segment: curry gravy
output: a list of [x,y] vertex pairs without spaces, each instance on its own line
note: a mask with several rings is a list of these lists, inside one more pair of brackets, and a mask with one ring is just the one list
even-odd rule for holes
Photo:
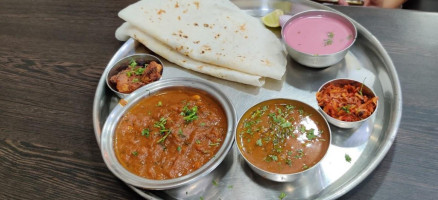
[[328,149],[330,142],[329,128],[324,119],[318,112],[309,106],[298,101],[283,99],[275,99],[260,103],[248,110],[242,117],[238,125],[236,134],[237,144],[243,155],[250,163],[263,170],[274,173],[285,174],[295,173],[303,171],[313,166],[319,162],[325,154]]
[[186,175],[198,169],[211,159],[221,147],[227,133],[227,118],[220,104],[208,94],[202,91],[195,89],[170,88],[143,99],[130,109],[121,119],[116,128],[114,149],[119,162],[128,170],[137,175],[151,179],[161,180],[175,178]]

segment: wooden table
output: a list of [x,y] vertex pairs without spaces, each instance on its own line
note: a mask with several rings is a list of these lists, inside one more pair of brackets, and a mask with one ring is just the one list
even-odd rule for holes
[[[114,31],[123,21],[116,16],[118,11],[134,1],[97,1],[81,0],[73,1],[61,0],[57,1],[39,0],[1,0],[0,8],[0,118],[0,199],[136,199],[140,197],[108,171],[103,161],[94,134],[92,122],[92,107],[95,89],[106,64],[122,43],[114,39]],[[403,116],[397,137],[392,147],[382,162],[371,175],[341,199],[436,199],[438,195],[438,80],[438,14],[412,11],[371,8],[334,7],[355,19],[373,33],[382,43],[389,53],[394,62],[401,82],[403,98]]]

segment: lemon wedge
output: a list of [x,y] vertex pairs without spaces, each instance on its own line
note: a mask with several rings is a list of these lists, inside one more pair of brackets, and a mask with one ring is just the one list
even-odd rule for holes
[[279,17],[282,15],[284,15],[284,12],[282,10],[278,9],[275,10],[269,13],[261,18],[265,26],[272,27],[279,27],[280,25],[279,21]]

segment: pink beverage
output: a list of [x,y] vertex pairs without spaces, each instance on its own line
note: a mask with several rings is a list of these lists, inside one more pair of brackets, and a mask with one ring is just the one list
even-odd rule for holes
[[321,55],[332,54],[343,50],[350,46],[354,39],[353,36],[353,31],[350,26],[339,20],[328,16],[320,15],[313,16],[307,16],[296,18],[285,26],[283,32],[283,38],[288,45],[294,49],[303,53]]

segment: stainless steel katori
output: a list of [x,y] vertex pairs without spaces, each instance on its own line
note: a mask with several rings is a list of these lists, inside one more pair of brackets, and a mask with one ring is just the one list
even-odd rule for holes
[[[215,169],[225,158],[233,144],[234,138],[234,133],[237,120],[235,111],[231,102],[221,90],[205,81],[197,79],[185,78],[173,78],[171,79],[160,80],[139,88],[123,100],[128,103],[124,105],[119,104],[112,110],[105,123],[102,130],[101,141],[101,150],[104,161],[112,173],[125,182],[137,187],[146,189],[161,190],[180,187],[193,182],[205,176]],[[138,176],[130,172],[119,163],[114,151],[114,140],[115,130],[121,118],[135,105],[142,99],[152,95],[162,90],[176,87],[186,90],[195,88],[208,93],[221,105],[227,118],[227,128],[225,138],[221,147],[214,157],[200,168],[184,176],[172,179],[160,180],[153,180]]]
[[117,61],[114,65],[110,66],[110,70],[105,73],[104,74],[106,78],[106,83],[109,89],[115,93],[118,97],[123,98],[127,97],[130,93],[123,93],[118,91],[115,84],[110,81],[111,77],[115,75],[121,71],[127,68],[132,60],[136,61],[138,63],[150,63],[151,61],[155,61],[162,66],[163,66],[163,69],[162,74],[164,70],[164,66],[161,60],[157,57],[151,54],[139,53],[140,54],[135,54],[124,57]]
[[[321,68],[327,67],[335,64],[339,62],[344,58],[351,46],[355,43],[357,35],[357,31],[355,25],[342,14],[327,10],[311,10],[298,13],[292,16],[288,15],[284,15],[280,17],[280,23],[282,27],[281,34],[287,51],[292,58],[299,63],[308,67]],[[353,32],[351,44],[346,47],[342,50],[331,54],[313,54],[305,53],[295,49],[288,44],[285,40],[286,35],[285,28],[289,25],[293,25],[290,23],[297,19],[305,17],[319,17],[323,16],[337,20],[345,25]]]
[[[269,101],[273,100],[299,108],[305,108],[313,111],[313,118],[318,118],[320,122],[324,122],[321,124],[317,124],[320,126],[324,126],[328,130],[329,140],[325,142],[329,142],[329,145],[327,149],[323,149],[323,155],[321,159],[314,165],[310,167],[299,172],[286,174],[270,172],[263,169],[252,163],[245,155],[242,151],[243,151],[242,146],[238,145],[238,149],[241,155],[252,170],[261,176],[267,179],[278,182],[292,182],[298,180],[304,176],[311,176],[318,172],[319,165],[321,161],[322,161],[329,150],[332,138],[330,127],[325,118],[315,109],[311,106],[303,102],[297,100],[289,99],[270,99]],[[266,101],[257,104],[252,107],[246,111],[244,115],[246,115],[251,109],[260,105]],[[235,135],[236,144],[239,142],[237,138],[238,133],[236,130]],[[243,123],[241,118],[238,123],[238,127]],[[293,140],[292,136],[289,140]]]
[[[319,106],[319,108],[324,117],[326,118],[329,123],[340,128],[355,128],[359,127],[362,123],[369,119],[373,117],[377,111],[379,106],[378,102],[373,113],[369,116],[368,117],[358,121],[348,122],[350,121],[344,121],[334,118],[329,115]],[[343,85],[350,84],[357,85],[362,87],[362,93],[370,98],[374,97],[376,96],[373,90],[367,86],[365,84],[355,80],[349,79],[334,79],[336,80],[331,80],[322,85],[319,89],[318,92],[322,91],[322,90],[330,84],[339,85]]]
[[[184,69],[163,59],[162,60],[166,68],[163,73],[162,81],[171,78],[186,77],[203,80],[213,85],[226,94],[234,107],[238,118],[250,107],[262,101],[274,98],[281,98],[298,99],[318,109],[318,105],[315,99],[315,93],[325,82],[338,78],[347,78],[357,80],[362,80],[366,77],[366,85],[374,90],[375,94],[380,97],[378,112],[359,127],[354,129],[342,129],[335,126],[331,127],[332,137],[331,146],[327,154],[313,173],[301,176],[298,180],[291,182],[274,182],[260,176],[254,172],[240,155],[235,144],[220,165],[207,175],[184,186],[167,190],[148,190],[128,184],[128,187],[146,199],[210,199],[277,199],[283,193],[286,199],[336,199],[351,190],[367,177],[380,163],[390,148],[396,136],[401,117],[402,100],[400,84],[396,70],[389,55],[376,37],[360,24],[347,17],[356,26],[358,34],[355,44],[351,47],[343,60],[327,68],[317,69],[309,68],[289,59],[285,76],[282,81],[267,80],[265,86],[258,88],[219,79]],[[307,10],[319,9],[336,11],[330,8],[308,0],[232,0],[236,5],[249,14],[259,18],[276,9],[282,9],[286,13],[291,15]],[[93,125],[97,144],[101,145],[102,128],[106,120],[110,118],[111,111],[117,106],[120,99],[111,91],[107,88],[104,75],[102,75],[96,90],[93,106]],[[121,46],[108,63],[104,74],[121,58],[138,53],[152,53],[141,44],[131,39]],[[271,29],[280,38],[280,29]],[[351,157],[350,163],[345,160],[346,154]]]

